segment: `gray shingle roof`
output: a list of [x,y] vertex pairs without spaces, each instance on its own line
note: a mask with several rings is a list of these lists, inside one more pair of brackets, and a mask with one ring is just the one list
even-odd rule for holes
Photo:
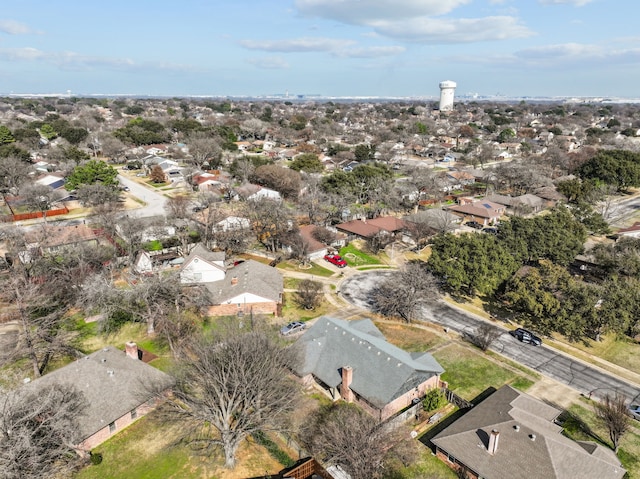
[[166,389],[173,384],[173,378],[161,371],[138,360],[128,357],[125,352],[112,347],[107,347],[75,361],[40,378],[23,387],[37,389],[50,385],[68,384],[73,385],[83,392],[88,402],[88,406],[84,414],[78,418],[79,424],[77,439],[77,444],[153,397],[155,393]]
[[215,252],[207,249],[199,242],[191,251],[189,255],[185,258],[184,265],[188,264],[192,259],[197,257],[201,259],[212,263],[216,261],[220,262],[224,262],[226,256],[224,251],[217,251]]
[[[209,298],[213,304],[220,304],[229,299],[244,293],[249,293],[278,302],[280,301],[283,290],[283,280],[282,276],[277,269],[253,260],[248,260],[228,270],[223,280],[203,284],[209,292]],[[233,284],[234,278],[237,278],[237,283]]]
[[441,374],[444,370],[429,353],[411,354],[387,342],[382,334],[370,319],[354,321],[346,321],[325,316],[318,319],[314,325],[300,338],[299,343],[304,351],[304,358],[297,372],[301,377],[312,373],[328,386],[335,387],[341,383],[341,368],[350,365],[353,369],[353,380],[350,387],[353,391],[377,407],[382,407],[435,375]]
[[[561,479],[613,479],[622,478],[625,472],[617,458],[611,451],[593,443],[579,443],[568,438],[562,434],[562,428],[553,422],[560,411],[508,386],[504,386],[434,437],[432,442],[480,475],[488,479],[510,479],[517,477],[532,479],[556,478]],[[492,455],[487,451],[489,433],[495,429],[500,433],[496,454]]]

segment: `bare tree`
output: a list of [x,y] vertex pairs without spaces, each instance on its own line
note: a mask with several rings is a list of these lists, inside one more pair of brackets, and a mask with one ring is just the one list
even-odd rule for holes
[[200,168],[207,162],[211,163],[214,159],[214,163],[218,163],[222,150],[218,141],[204,132],[195,132],[189,136],[188,140],[189,148],[189,153],[193,159],[192,162],[196,166]]
[[322,291],[323,287],[322,283],[312,280],[306,279],[300,281],[296,295],[296,301],[303,307],[309,310],[315,309],[320,303],[322,299]]
[[149,176],[150,179],[155,183],[162,183],[166,181],[166,176],[164,172],[160,166],[159,165],[155,165],[151,170]]
[[436,280],[430,272],[419,262],[410,262],[399,270],[390,273],[388,277],[377,286],[372,293],[373,310],[388,317],[398,317],[410,323],[414,318],[422,303],[433,300],[438,297],[438,289]]
[[596,415],[602,424],[607,428],[614,451],[617,453],[622,436],[626,433],[630,426],[630,418],[627,407],[626,399],[621,393],[615,393],[614,395],[606,394],[601,402],[594,405]]
[[83,394],[73,386],[59,385],[36,388],[29,384],[26,388],[0,393],[0,479],[35,479],[45,477],[68,477],[71,471],[79,462],[79,457],[74,451],[75,434],[78,428],[78,419],[86,405],[86,400]]
[[53,204],[61,198],[61,193],[45,185],[35,184],[26,185],[20,190],[20,195],[24,203],[29,209],[43,213],[42,214],[45,222],[46,220],[47,211],[51,208]]
[[0,159],[0,194],[4,195],[8,193],[15,195],[17,194],[20,188],[29,178],[29,174],[33,168],[28,163],[19,158],[13,157],[6,158]]
[[471,337],[471,341],[483,351],[487,351],[491,344],[501,336],[503,331],[499,328],[493,325],[486,323],[484,323],[478,327],[475,332]]
[[406,432],[401,429],[395,430],[388,425],[381,424],[372,417],[354,405],[337,403],[331,406],[320,409],[308,422],[301,434],[303,442],[314,456],[328,465],[338,465],[353,479],[372,479],[381,478],[399,459],[409,464],[416,455],[416,448]]
[[192,342],[180,362],[177,377],[175,396],[177,411],[190,420],[190,424],[198,433],[189,438],[196,446],[223,448],[226,468],[235,468],[237,450],[241,442],[250,434],[260,431],[265,432],[284,428],[290,412],[294,409],[297,396],[297,388],[287,377],[287,369],[294,360],[293,350],[283,348],[272,340],[264,332],[256,331],[242,333],[237,328],[222,336]]

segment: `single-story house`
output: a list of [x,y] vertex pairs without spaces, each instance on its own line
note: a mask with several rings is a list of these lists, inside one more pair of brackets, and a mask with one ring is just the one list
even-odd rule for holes
[[323,315],[297,340],[303,354],[294,371],[306,385],[318,385],[327,391],[334,400],[342,399],[357,404],[380,420],[385,420],[424,396],[427,390],[441,386],[440,375],[444,370],[429,353],[409,353],[387,342],[383,335],[369,318],[349,322]]
[[30,230],[25,236],[25,250],[19,253],[19,257],[23,263],[29,262],[33,257],[42,255],[53,254],[58,254],[65,251],[70,251],[82,246],[95,247],[100,245],[103,240],[101,231],[89,227],[83,224],[75,225],[64,225],[46,224],[41,228]]
[[546,204],[545,200],[538,196],[533,194],[526,194],[514,197],[506,195],[493,194],[486,197],[485,199],[495,203],[503,205],[507,207],[506,213],[520,214],[525,213],[535,213],[539,212],[544,208]]
[[260,200],[264,199],[275,200],[282,200],[280,193],[276,191],[259,185],[251,184],[246,184],[236,188],[236,193],[243,198],[249,201]]
[[349,241],[357,238],[366,239],[372,238],[379,234],[387,234],[394,235],[402,232],[407,229],[407,224],[401,219],[390,215],[385,217],[379,217],[372,219],[368,219],[354,220],[339,224],[335,226],[338,231],[346,234]]
[[281,311],[283,293],[284,289],[282,276],[277,269],[253,260],[247,260],[232,267],[225,267],[225,253],[209,251],[202,245],[198,243],[184,261],[180,273],[180,280],[182,284],[194,286],[200,285],[206,289],[210,305],[207,310],[207,314],[211,316],[246,314],[254,313],[279,315]]
[[272,314],[278,317],[281,313],[282,301],[284,289],[282,276],[277,269],[253,260],[247,260],[227,270],[223,279],[213,282],[202,283],[207,290],[211,306],[208,309],[207,314],[212,316],[263,314]]
[[438,457],[453,468],[466,471],[468,478],[511,479],[515,478],[542,479],[554,478],[561,479],[620,479],[627,473],[613,451],[594,442],[588,441],[574,441],[562,434],[563,428],[556,422],[561,411],[509,386],[503,386],[431,439]]
[[239,230],[248,229],[251,227],[251,221],[247,218],[234,216],[230,216],[216,223],[214,227],[216,231],[221,231],[223,232]]
[[492,224],[496,224],[505,213],[506,207],[503,205],[486,200],[475,201],[471,200],[460,199],[460,204],[449,207],[448,210],[461,217],[465,221],[474,220],[486,226]]
[[37,184],[47,186],[53,189],[58,189],[63,187],[65,183],[65,179],[62,175],[48,174],[50,175],[45,175],[39,178],[34,182]]
[[36,391],[44,387],[54,385],[73,385],[84,394],[87,401],[87,407],[78,419],[79,424],[74,443],[81,451],[89,451],[152,410],[173,385],[172,377],[140,360],[142,355],[135,342],[127,342],[125,352],[110,346],[88,355],[23,386]]

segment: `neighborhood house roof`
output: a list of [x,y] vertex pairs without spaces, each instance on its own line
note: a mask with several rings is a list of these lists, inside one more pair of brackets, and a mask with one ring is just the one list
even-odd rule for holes
[[276,269],[253,260],[248,260],[235,266],[227,271],[224,279],[219,281],[211,282],[202,284],[208,289],[212,304],[221,304],[233,298],[246,293],[254,295],[277,302],[281,301],[281,296],[283,292],[283,280],[281,275]]
[[504,205],[494,203],[488,200],[482,200],[471,203],[456,205],[449,207],[449,210],[459,213],[476,217],[489,219],[498,218],[504,213]]
[[441,374],[444,370],[429,353],[409,353],[387,342],[382,334],[370,319],[347,321],[325,316],[320,318],[299,340],[304,352],[304,358],[296,372],[301,376],[312,374],[330,387],[336,387],[342,382],[341,369],[346,366],[351,366],[353,371],[353,380],[350,387],[354,392],[376,407],[382,407],[434,376]]
[[370,238],[383,231],[391,233],[403,230],[408,226],[402,219],[390,216],[364,220],[354,220],[336,225],[337,229],[366,238]]
[[51,385],[74,385],[85,395],[88,405],[84,413],[78,417],[79,425],[77,433],[77,444],[155,396],[159,392],[169,388],[173,383],[173,379],[168,375],[142,361],[129,357],[125,352],[112,347],[107,347],[83,357],[24,386],[36,391]]
[[[431,442],[482,477],[493,479],[511,479],[515,477],[531,479],[571,479],[575,478],[594,479],[623,478],[625,471],[612,451],[592,442],[573,441],[562,434],[562,428],[553,422],[561,411],[509,386],[504,386],[480,403],[433,438]],[[493,430],[498,432],[497,448],[493,454],[489,453],[489,436]]]

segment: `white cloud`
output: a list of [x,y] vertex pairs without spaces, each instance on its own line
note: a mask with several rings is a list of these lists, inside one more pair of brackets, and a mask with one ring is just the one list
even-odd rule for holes
[[625,64],[634,65],[640,62],[640,48],[614,49],[597,45],[573,43],[566,43],[534,47],[517,51],[511,54],[499,55],[487,55],[459,56],[448,59],[454,62],[514,68],[520,67],[553,69],[570,66],[577,69],[583,67],[592,70],[608,66]]
[[354,43],[354,41],[323,38],[304,37],[304,38],[269,41],[263,41],[245,40],[240,42],[240,45],[251,50],[256,50],[278,52],[321,52],[334,51]]
[[467,43],[480,41],[501,40],[527,37],[533,35],[532,31],[520,23],[513,17],[497,16],[477,19],[440,19],[418,18],[400,23],[385,21],[378,21],[373,26],[376,31],[382,35],[409,42],[437,44]]
[[16,35],[34,33],[27,25],[11,20],[0,20],[0,32],[7,33],[7,34]]
[[138,62],[125,58],[98,57],[79,54],[75,52],[46,52],[29,47],[0,49],[0,61],[44,62],[56,66],[61,70],[74,71],[104,69],[122,71],[147,71],[182,72],[194,69],[189,66],[172,64],[164,62]]
[[579,7],[586,5],[592,2],[594,0],[538,0],[540,4],[547,5],[559,5],[564,4],[573,5]]
[[[296,0],[296,6],[301,13],[333,20],[348,24],[371,27],[376,34],[408,42],[435,44],[446,44],[511,39],[532,36],[533,32],[521,23],[516,17],[503,15],[478,18],[451,18],[443,16],[468,3],[470,0],[361,0],[357,1],[345,0]],[[503,0],[493,0],[495,4]]]
[[303,14],[335,20],[344,23],[365,25],[374,20],[386,19],[395,20],[412,18],[418,16],[434,16],[446,14],[462,5],[468,4],[472,0],[334,0],[295,0],[295,7]]
[[263,57],[261,58],[250,58],[245,60],[250,64],[259,68],[264,69],[285,69],[289,68],[288,63],[283,59],[279,57]]

